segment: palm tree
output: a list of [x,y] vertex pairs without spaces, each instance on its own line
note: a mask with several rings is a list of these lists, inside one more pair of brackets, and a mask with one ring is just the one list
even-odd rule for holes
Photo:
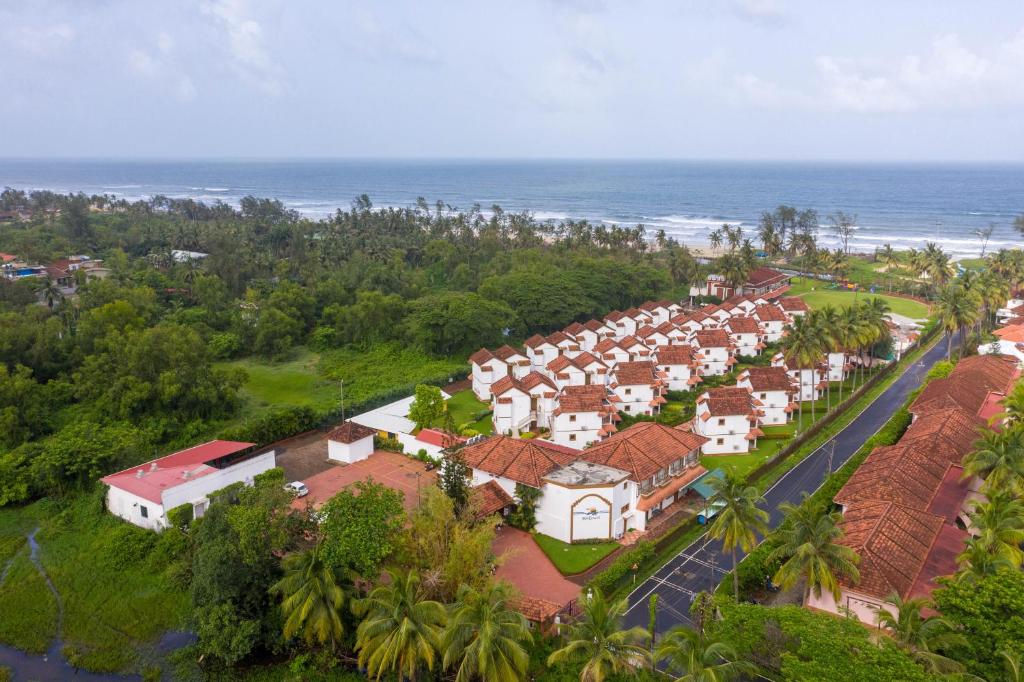
[[1004,493],[990,494],[988,501],[977,504],[969,515],[974,533],[980,545],[986,548],[992,555],[1006,559],[1015,567],[1019,568],[1024,560],[1024,551],[1020,548],[1024,540],[1024,502]]
[[959,569],[956,575],[956,580],[972,582],[982,578],[994,575],[1003,570],[1010,570],[1014,568],[1012,562],[1003,556],[992,554],[987,546],[978,538],[971,537],[966,541],[964,551],[957,556],[957,561]]
[[1001,402],[1004,411],[999,416],[1004,419],[1007,425],[1012,428],[1024,425],[1024,383],[1017,383]]
[[837,542],[842,536],[842,530],[837,526],[842,517],[839,512],[828,512],[818,505],[812,504],[806,497],[801,504],[784,503],[779,507],[786,514],[787,520],[779,529],[780,545],[772,554],[772,559],[784,561],[772,580],[784,589],[789,589],[802,579],[806,581],[805,595],[811,593],[820,598],[824,590],[830,592],[835,602],[839,603],[841,592],[840,578],[845,577],[856,583],[860,579],[857,564],[860,558],[853,549]]
[[1020,653],[1007,649],[1003,649],[998,652],[1004,661],[1004,669],[1006,673],[1006,682],[1021,682],[1024,678],[1024,663],[1022,663]]
[[741,257],[736,254],[729,253],[718,259],[718,266],[728,285],[732,288],[734,293],[739,293],[750,271],[746,264]]
[[906,651],[933,674],[946,674],[963,670],[960,664],[938,653],[939,650],[967,642],[962,635],[954,631],[950,622],[941,616],[922,617],[921,610],[931,605],[929,601],[923,598],[904,599],[894,592],[885,601],[891,608],[885,606],[877,607],[876,622],[888,631],[899,647]]
[[684,626],[677,626],[666,633],[655,649],[654,656],[657,661],[666,661],[668,670],[679,675],[674,682],[723,682],[734,679],[743,674],[752,674],[757,669],[751,663],[739,660],[735,649],[725,642]]
[[309,644],[325,644],[333,648],[340,642],[344,629],[342,614],[346,599],[346,577],[343,570],[329,565],[322,558],[321,544],[303,552],[288,555],[282,562],[284,576],[271,587],[271,593],[281,597],[281,610],[284,617],[283,634],[286,640],[299,635]]
[[709,244],[714,251],[716,251],[721,247],[723,240],[723,236],[720,228],[710,232],[708,236]]
[[962,331],[976,320],[978,315],[977,303],[967,290],[957,283],[953,283],[940,292],[937,303],[937,310],[940,322],[947,335],[947,361],[951,360],[952,335],[957,331]]
[[878,260],[882,262],[885,268],[888,282],[888,289],[891,293],[892,288],[893,271],[900,266],[900,261],[898,252],[892,248],[891,244],[884,244],[881,248],[877,249],[875,255]]
[[[831,390],[829,354],[843,351],[843,336],[840,321],[840,316],[836,308],[831,305],[826,305],[816,313],[817,327],[822,339],[822,344],[826,357],[826,379],[827,401],[827,411],[831,411]],[[842,363],[845,367],[845,352]]]
[[1024,427],[1013,426],[1002,431],[985,430],[970,452],[963,459],[963,478],[978,477],[984,481],[985,491],[1003,491],[1018,494],[1024,489]]
[[[888,305],[881,297],[873,297],[863,300],[858,307],[858,311],[863,327],[863,344],[860,350],[861,358],[861,378],[863,382],[866,361],[870,356],[870,349],[876,344],[890,335],[886,316],[890,310]],[[869,355],[865,360],[864,354]]]
[[529,641],[531,637],[525,618],[509,608],[510,591],[507,583],[496,583],[478,591],[467,585],[460,586],[456,602],[451,608],[447,626],[442,637],[443,665],[447,669],[457,665],[456,682],[470,682],[477,679],[486,682],[517,682],[525,678],[529,663],[529,655],[523,643]]
[[63,292],[56,282],[49,275],[42,280],[37,288],[37,292],[40,294],[50,310],[52,310],[56,304],[63,300]]
[[710,538],[722,540],[724,550],[731,551],[734,594],[735,600],[739,602],[739,590],[737,556],[737,547],[748,553],[757,543],[757,534],[766,534],[769,514],[758,506],[765,501],[754,486],[750,486],[732,471],[727,471],[724,477],[715,476],[707,480],[714,493],[714,498],[724,503],[708,532]]
[[817,326],[815,316],[796,316],[783,343],[783,351],[786,361],[795,364],[798,370],[799,392],[799,421],[798,430],[802,431],[803,375],[806,368],[814,369],[821,358],[822,352],[822,336]]
[[647,632],[639,627],[622,630],[622,622],[628,605],[626,600],[608,603],[599,589],[588,591],[588,597],[583,604],[581,617],[570,629],[564,646],[552,653],[547,660],[548,665],[583,662],[580,672],[580,682],[603,682],[609,675],[629,671],[642,665],[650,655],[641,643],[647,636]]
[[432,671],[437,660],[442,628],[446,621],[446,611],[440,602],[420,599],[419,575],[415,572],[386,571],[386,581],[372,590],[368,596],[355,604],[353,610],[356,615],[364,617],[356,632],[356,646],[359,664],[366,668],[368,675],[376,679],[391,673],[415,682],[418,673],[423,666]]
[[840,280],[847,269],[847,258],[845,253],[840,249],[836,249],[835,251],[826,253],[825,262],[827,269],[836,281]]

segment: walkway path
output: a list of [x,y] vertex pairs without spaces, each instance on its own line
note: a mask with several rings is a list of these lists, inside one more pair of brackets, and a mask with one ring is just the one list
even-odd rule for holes
[[[784,502],[799,502],[803,492],[813,492],[822,484],[828,473],[830,454],[833,471],[842,466],[863,444],[866,440],[883,426],[912,390],[919,386],[930,368],[945,357],[945,344],[941,339],[917,362],[905,369],[903,374],[860,414],[831,440],[813,452],[779,479],[765,494],[766,502],[764,508],[770,512],[770,527],[775,528],[783,518],[778,506]],[[661,633],[678,624],[692,624],[689,615],[692,598],[701,591],[711,591],[731,569],[731,556],[723,551],[721,544],[704,535],[671,559],[650,578],[637,587],[629,596],[629,610],[625,618],[627,626],[648,627],[648,603],[651,594],[658,593],[656,631]],[[740,551],[736,560],[741,560],[743,555]]]

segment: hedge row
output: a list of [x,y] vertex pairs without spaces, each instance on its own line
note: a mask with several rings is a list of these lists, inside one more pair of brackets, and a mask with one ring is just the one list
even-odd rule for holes
[[633,565],[639,566],[654,554],[654,544],[646,540],[640,540],[630,549],[620,554],[605,570],[598,574],[589,582],[588,586],[599,590],[605,594],[611,594],[619,581],[627,576],[631,572]]

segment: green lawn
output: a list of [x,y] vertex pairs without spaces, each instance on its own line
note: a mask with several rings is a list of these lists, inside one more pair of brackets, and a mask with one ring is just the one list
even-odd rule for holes
[[309,406],[315,409],[324,409],[334,406],[340,399],[339,385],[321,377],[318,371],[320,355],[302,348],[295,358],[288,361],[276,362],[258,358],[248,358],[220,364],[225,367],[240,368],[246,371],[248,378],[241,391],[245,404],[244,410],[250,416],[255,412],[260,412],[275,406]]
[[[492,434],[493,425],[489,414],[478,419],[475,417],[482,412],[489,410],[489,404],[478,400],[471,388],[454,394],[446,403],[447,408],[456,427],[468,424],[470,428],[482,434]],[[434,426],[442,426],[435,423]]]
[[829,289],[829,283],[817,280],[802,278],[794,278],[791,288],[786,295],[799,296],[813,309],[831,305],[838,308],[848,307],[873,296],[877,296],[885,301],[892,312],[901,315],[914,319],[927,319],[929,312],[928,307],[916,301],[899,297],[880,294],[873,294],[863,291],[857,292]]
[[26,547],[15,556],[4,581],[0,586],[0,642],[33,653],[41,654],[47,651],[56,634],[57,604],[44,579],[29,558],[29,553]]
[[619,544],[615,542],[576,544],[568,544],[548,536],[534,532],[533,537],[538,545],[563,575],[572,575],[584,572],[606,556],[618,548]]

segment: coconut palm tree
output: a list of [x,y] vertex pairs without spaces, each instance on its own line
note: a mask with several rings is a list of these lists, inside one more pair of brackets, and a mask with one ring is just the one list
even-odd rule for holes
[[861,302],[858,307],[858,312],[861,319],[864,331],[864,343],[861,349],[861,378],[863,382],[865,366],[870,358],[870,351],[872,347],[890,335],[887,315],[890,311],[889,305],[881,297],[871,297]]
[[708,240],[709,244],[714,251],[717,251],[721,246],[723,242],[723,236],[720,228],[710,232],[708,236]]
[[566,663],[583,663],[580,673],[580,682],[603,682],[609,675],[626,672],[643,665],[649,657],[649,652],[642,644],[648,633],[639,627],[622,630],[622,622],[629,603],[625,600],[608,602],[599,589],[588,591],[588,597],[583,601],[581,618],[569,629],[566,644],[551,654],[547,661],[548,666]]
[[673,675],[675,682],[722,682],[735,679],[743,674],[752,674],[757,669],[751,663],[740,660],[734,648],[725,642],[684,626],[677,626],[666,633],[655,649],[654,658],[667,664],[668,671]]
[[837,542],[843,536],[838,524],[842,517],[839,512],[828,512],[820,506],[812,504],[806,497],[801,504],[784,503],[779,507],[786,515],[787,521],[779,529],[780,544],[772,554],[772,559],[783,561],[772,581],[785,589],[789,589],[802,579],[806,582],[805,596],[811,593],[820,598],[824,590],[830,592],[837,604],[840,599],[841,588],[840,579],[844,577],[854,582],[859,581],[859,572],[857,568],[859,557],[853,549]]
[[1024,551],[1020,548],[1024,540],[1024,503],[1008,494],[1002,493],[994,494],[990,493],[988,501],[979,503],[969,515],[973,532],[979,544],[986,548],[992,555],[1005,558],[1015,567],[1019,568],[1024,560]]
[[941,290],[937,302],[937,311],[940,323],[947,334],[947,361],[951,360],[952,337],[955,332],[960,331],[964,337],[963,330],[974,323],[978,316],[977,302],[970,292],[957,283],[953,283]]
[[837,249],[831,252],[826,252],[825,257],[825,264],[828,271],[836,281],[840,280],[847,269],[847,256],[841,249]]
[[415,681],[420,670],[425,667],[432,672],[437,661],[442,629],[446,621],[445,607],[439,602],[421,599],[420,580],[416,572],[386,571],[386,581],[369,592],[368,596],[354,604],[353,613],[364,618],[357,629],[356,644],[359,665],[365,667],[369,676],[378,680],[389,673]]
[[881,248],[877,249],[875,255],[877,260],[881,261],[886,269],[886,274],[888,282],[888,290],[892,292],[893,271],[899,268],[901,263],[898,252],[889,244],[884,244]]
[[447,626],[442,637],[443,665],[445,669],[457,667],[455,682],[470,682],[477,679],[486,682],[517,682],[525,678],[529,663],[529,655],[524,645],[531,637],[525,618],[509,607],[510,591],[507,583],[496,583],[478,591],[467,585],[460,586],[455,604],[451,607]]
[[47,275],[40,283],[36,290],[45,302],[50,310],[53,310],[56,304],[63,300],[63,293],[57,282]]
[[1001,402],[1004,411],[999,415],[1009,426],[1013,427],[1024,426],[1024,383],[1018,382],[1005,398]]
[[1024,427],[1013,426],[1002,431],[985,430],[970,452],[963,459],[963,478],[978,477],[984,481],[985,491],[1005,491],[1010,493],[1019,494],[1024,490]]
[[876,622],[883,628],[887,630],[899,647],[906,651],[933,674],[945,674],[963,671],[962,665],[938,653],[942,649],[965,643],[966,639],[954,630],[950,622],[941,616],[923,617],[921,610],[930,606],[929,600],[922,598],[904,599],[894,593],[884,601],[890,608],[883,606],[877,608]]
[[982,578],[994,575],[1003,570],[1010,570],[1014,568],[1012,562],[1004,556],[992,554],[987,546],[978,538],[971,537],[965,542],[965,549],[956,557],[959,568],[955,579],[962,581],[973,582]]
[[768,513],[759,507],[764,500],[755,487],[747,485],[744,480],[729,470],[724,476],[714,476],[707,480],[714,493],[713,497],[724,504],[708,531],[709,537],[722,541],[724,549],[732,554],[734,597],[739,602],[739,591],[737,557],[737,548],[749,552],[757,543],[757,533],[764,535],[767,531]]
[[284,576],[271,587],[271,593],[281,597],[281,610],[284,618],[283,633],[286,640],[300,635],[307,644],[329,645],[333,649],[340,641],[344,631],[342,615],[347,597],[348,582],[344,571],[325,562],[322,557],[320,543],[311,549],[286,556],[282,563]]
[[802,417],[804,370],[809,368],[813,370],[821,359],[823,348],[823,339],[814,316],[808,315],[795,317],[787,335],[783,340],[783,351],[786,361],[795,364],[798,369],[799,395],[799,417],[798,430],[802,431],[803,422]]
[[1003,649],[998,652],[1004,662],[1004,668],[1006,675],[1005,682],[1022,682],[1024,679],[1024,662],[1022,662],[1020,653],[1007,649]]
[[[817,327],[821,335],[823,350],[826,356],[826,373],[827,411],[831,411],[831,383],[829,379],[830,367],[828,354],[838,352],[842,352],[844,340],[841,329],[839,312],[833,305],[827,305],[816,312]],[[845,353],[842,364],[845,365]]]

